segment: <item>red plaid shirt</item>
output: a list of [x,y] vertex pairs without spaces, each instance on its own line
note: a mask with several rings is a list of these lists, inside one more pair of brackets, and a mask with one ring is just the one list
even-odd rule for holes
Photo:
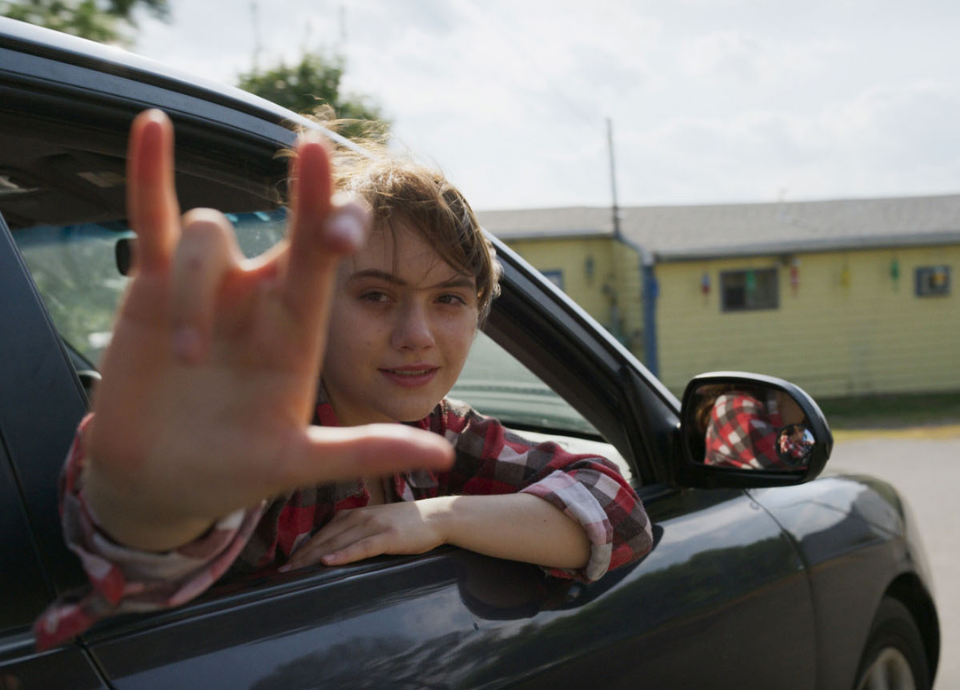
[[784,425],[773,395],[765,403],[745,392],[735,391],[718,397],[714,404],[706,433],[706,464],[751,469],[789,468],[788,464],[782,460],[777,448],[777,434]]
[[[53,603],[34,624],[38,648],[45,649],[74,637],[100,619],[113,614],[149,611],[180,605],[205,591],[227,571],[234,574],[268,570],[284,564],[295,550],[341,510],[366,506],[371,496],[360,481],[304,488],[250,510],[240,510],[220,520],[202,537],[171,552],[159,554],[137,551],[113,542],[100,528],[82,495],[83,433],[88,420],[83,420],[61,477],[61,504],[65,537],[70,548],[80,557],[92,587]],[[533,444],[505,429],[497,420],[480,415],[464,404],[444,399],[419,426],[447,437],[457,452],[454,466],[447,472],[416,471],[394,476],[392,488],[401,501],[449,495],[486,495],[526,492],[551,502],[582,525],[591,542],[591,559],[582,571],[547,570],[552,575],[593,581],[609,570],[644,556],[652,546],[652,529],[638,497],[613,464],[598,456],[569,454],[553,442]],[[338,424],[330,404],[319,403],[315,422],[330,427]]]

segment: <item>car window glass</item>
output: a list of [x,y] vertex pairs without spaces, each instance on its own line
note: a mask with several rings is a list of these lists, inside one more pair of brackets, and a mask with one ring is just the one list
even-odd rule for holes
[[477,336],[461,375],[451,392],[451,396],[466,401],[477,409],[506,423],[526,427],[561,430],[581,434],[598,435],[596,428],[580,415],[575,409],[528,369],[488,336],[481,331]]
[[[128,280],[118,269],[116,253],[118,242],[134,236],[125,224],[120,221],[59,226],[46,225],[17,229],[13,235],[59,333],[70,349],[96,368],[103,352],[110,341],[115,312]],[[237,228],[237,236],[242,252],[248,257],[257,256],[277,243],[283,236],[285,210],[277,210],[227,215]]]
[[633,476],[628,464],[611,444],[604,442],[596,428],[573,407],[526,367],[484,333],[479,332],[460,377],[450,393],[450,397],[466,402],[479,412],[496,418],[533,442],[555,441],[570,452],[596,454],[615,462],[626,478],[632,482]]

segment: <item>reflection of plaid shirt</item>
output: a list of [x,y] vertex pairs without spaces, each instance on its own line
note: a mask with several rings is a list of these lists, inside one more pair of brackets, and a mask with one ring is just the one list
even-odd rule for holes
[[774,467],[788,467],[778,456],[776,444],[778,431],[783,424],[773,396],[765,403],[744,392],[734,391],[718,397],[714,404],[706,433],[706,464],[751,469],[768,469]]
[[[38,648],[48,648],[81,633],[98,620],[112,614],[148,611],[180,605],[203,592],[227,571],[237,574],[275,568],[286,562],[295,549],[330,520],[337,511],[366,506],[370,495],[360,481],[306,488],[253,509],[238,511],[224,518],[197,540],[168,553],[157,554],[132,550],[115,543],[101,531],[82,497],[81,469],[84,459],[82,439],[87,420],[83,421],[61,477],[64,534],[69,546],[80,557],[93,588],[53,603],[34,625]],[[395,476],[392,489],[402,501],[448,495],[483,495],[527,492],[551,502],[582,525],[592,543],[591,558],[584,571],[548,570],[553,575],[593,581],[609,570],[644,556],[652,546],[652,530],[640,501],[612,463],[599,457],[567,453],[554,443],[532,444],[506,430],[498,421],[478,414],[464,404],[445,399],[419,426],[445,436],[456,449],[456,462],[449,472],[416,471]],[[317,409],[317,422],[327,426],[338,425],[330,405],[322,402]]]

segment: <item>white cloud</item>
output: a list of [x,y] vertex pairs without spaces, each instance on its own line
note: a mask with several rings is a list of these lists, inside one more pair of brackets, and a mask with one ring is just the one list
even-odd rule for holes
[[807,42],[788,42],[772,39],[765,39],[740,31],[723,31],[686,39],[681,44],[680,66],[683,71],[690,76],[704,80],[728,80],[763,86],[823,72],[851,49],[836,40],[814,40]]
[[[960,191],[960,139],[953,133],[960,116],[960,84],[952,72],[960,57],[960,45],[950,28],[960,14],[960,7],[945,3],[912,9],[891,0],[810,0],[772,4],[755,0],[687,0],[682,3],[562,0],[275,0],[261,0],[257,32],[262,45],[261,64],[297,59],[303,47],[340,49],[348,56],[344,90],[368,95],[383,106],[402,140],[449,171],[479,208],[609,203],[609,186],[604,117],[614,118],[619,193],[623,204],[768,200],[785,188],[792,198]],[[252,64],[255,34],[248,3],[173,1],[173,23],[167,26],[145,19],[138,51],[183,69],[228,82]]]

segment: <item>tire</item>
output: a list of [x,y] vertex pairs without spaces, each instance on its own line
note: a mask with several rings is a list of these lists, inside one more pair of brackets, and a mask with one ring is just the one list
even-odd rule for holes
[[874,620],[858,672],[855,690],[930,690],[929,668],[923,643],[919,630],[909,610],[898,600],[891,598],[883,598]]

